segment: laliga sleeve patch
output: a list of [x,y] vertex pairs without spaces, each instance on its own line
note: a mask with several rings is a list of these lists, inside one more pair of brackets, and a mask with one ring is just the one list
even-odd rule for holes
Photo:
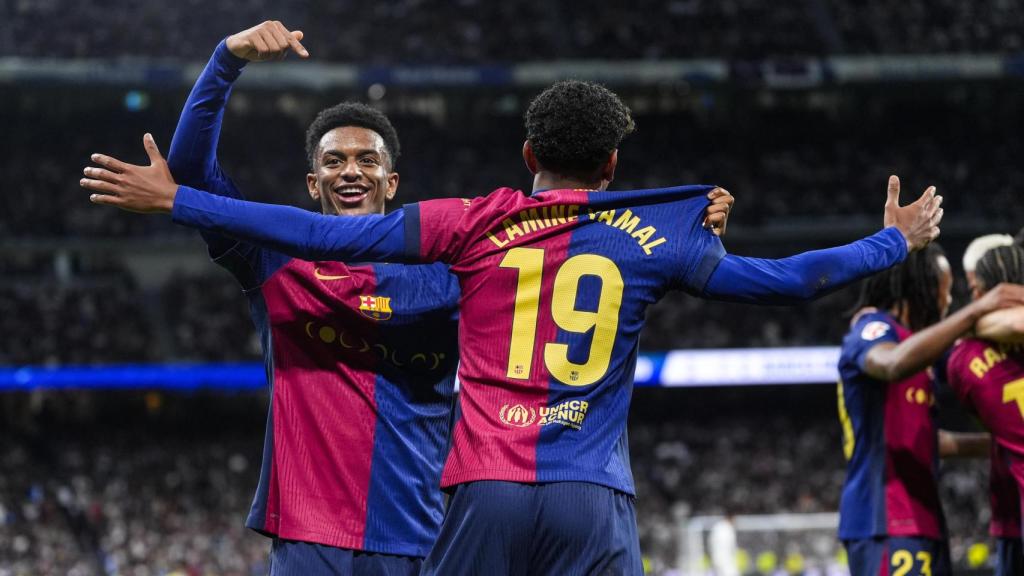
[[890,329],[889,324],[881,321],[872,321],[865,325],[861,333],[861,338],[866,341],[874,341],[884,336]]

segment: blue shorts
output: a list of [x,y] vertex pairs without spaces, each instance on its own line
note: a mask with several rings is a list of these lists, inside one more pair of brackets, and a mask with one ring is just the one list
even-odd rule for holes
[[879,537],[870,539],[850,540],[842,542],[847,550],[850,572],[851,576],[950,576],[952,572],[949,551],[947,542],[925,538],[903,537]]
[[634,497],[601,485],[579,482],[560,482],[540,484],[527,484],[496,481],[478,481],[457,486],[450,500],[439,538],[423,564],[423,575],[455,576],[466,575],[510,576],[643,575],[635,515]]
[[274,538],[270,558],[270,576],[277,576],[406,576],[418,576],[422,563],[422,558],[374,553],[334,547],[312,543]]
[[995,572],[995,576],[1024,576],[1024,547],[1020,538],[996,538],[997,544]]

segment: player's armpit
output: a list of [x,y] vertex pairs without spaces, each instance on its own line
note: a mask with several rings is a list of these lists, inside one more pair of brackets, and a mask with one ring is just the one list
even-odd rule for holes
[[1016,307],[989,313],[979,319],[975,327],[976,335],[981,338],[1003,343],[1024,343],[1024,307]]
[[990,456],[991,444],[991,436],[987,433],[968,433],[939,430],[939,456],[943,458],[986,458]]

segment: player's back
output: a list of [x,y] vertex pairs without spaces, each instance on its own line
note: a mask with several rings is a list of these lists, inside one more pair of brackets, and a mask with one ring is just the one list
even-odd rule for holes
[[1020,486],[1024,486],[1024,345],[998,344],[975,338],[969,338],[959,342],[949,360],[948,369],[950,385],[961,399],[975,410],[998,444],[1004,448],[1010,470]]
[[549,190],[529,195],[503,188],[482,199],[422,203],[410,220],[418,230],[420,257],[440,256],[450,263],[462,286],[460,334],[460,419],[457,423],[443,481],[446,486],[484,479],[522,482],[589,481],[632,493],[625,425],[635,367],[638,339],[647,307],[672,288],[700,291],[724,253],[719,240],[701,226],[710,186],[693,186],[659,190],[616,192]]

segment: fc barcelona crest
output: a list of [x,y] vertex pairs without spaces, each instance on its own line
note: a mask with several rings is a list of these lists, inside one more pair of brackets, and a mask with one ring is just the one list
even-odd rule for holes
[[391,297],[383,297],[372,295],[363,295],[359,297],[359,310],[364,316],[378,321],[391,319],[392,314],[392,310],[390,306]]

